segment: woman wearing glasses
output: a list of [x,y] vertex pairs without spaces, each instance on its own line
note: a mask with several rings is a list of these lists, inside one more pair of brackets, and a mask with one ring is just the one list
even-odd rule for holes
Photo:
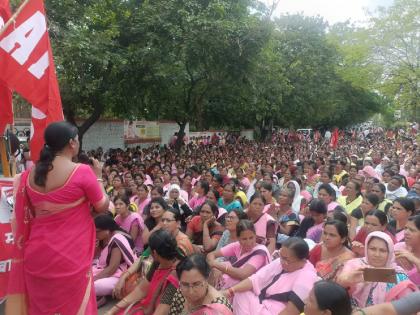
[[208,283],[208,278],[210,274],[210,266],[208,265],[204,256],[200,254],[194,254],[186,258],[178,264],[176,269],[180,285],[179,289],[176,293],[172,302],[169,315],[190,315],[207,314],[232,315],[232,307],[228,299],[224,296]]
[[315,268],[307,259],[309,252],[308,244],[302,239],[297,237],[292,237],[284,241],[279,253],[280,257],[269,264],[260,269],[256,273],[225,291],[224,294],[233,298],[233,302],[234,314],[241,315],[298,315],[303,312],[304,305],[304,301],[309,295],[309,293],[318,279]]

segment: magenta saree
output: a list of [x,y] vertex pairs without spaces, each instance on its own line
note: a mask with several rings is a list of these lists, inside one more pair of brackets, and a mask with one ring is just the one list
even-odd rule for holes
[[93,289],[92,270],[91,266],[94,252],[95,240],[95,228],[90,213],[90,204],[95,204],[102,200],[103,194],[94,174],[90,167],[86,165],[78,165],[63,186],[47,193],[41,193],[36,191],[29,186],[28,176],[29,171],[23,173],[16,193],[16,200],[12,224],[14,232],[15,244],[15,250],[9,284],[6,314],[18,315],[22,314],[41,315],[53,314],[68,315],[96,314],[96,299]]

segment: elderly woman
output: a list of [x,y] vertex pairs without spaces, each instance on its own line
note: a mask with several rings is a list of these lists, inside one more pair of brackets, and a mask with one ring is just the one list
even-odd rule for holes
[[[365,244],[365,258],[357,258],[347,261],[344,266],[342,272],[338,277],[337,282],[344,287],[349,288],[352,299],[352,304],[357,307],[365,307],[371,305],[382,303],[386,301],[401,297],[415,290],[415,285],[409,280],[407,275],[404,270],[395,264],[394,245],[390,237],[386,234],[382,232],[373,232],[368,235]],[[363,276],[365,268],[393,268],[396,272],[395,283],[377,282],[366,282]]]
[[253,275],[223,292],[224,294],[233,297],[233,302],[234,314],[241,315],[298,315],[303,311],[304,305],[304,301],[308,296],[314,284],[318,279],[315,268],[307,259],[309,253],[309,249],[307,243],[303,239],[295,237],[291,237],[283,243],[279,253],[280,257],[259,270]]
[[186,218],[192,215],[193,211],[187,202],[181,195],[181,188],[176,184],[171,184],[168,190],[168,196],[165,198],[167,203],[169,206],[179,210],[181,214],[181,230],[184,231],[186,230]]

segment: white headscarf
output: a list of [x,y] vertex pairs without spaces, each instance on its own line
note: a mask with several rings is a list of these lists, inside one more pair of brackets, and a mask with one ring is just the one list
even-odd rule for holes
[[301,201],[303,197],[300,194],[300,188],[299,184],[295,181],[294,180],[290,180],[286,185],[286,188],[290,182],[291,183],[294,185],[295,189],[295,193],[293,198],[292,209],[294,213],[298,215],[300,211]]

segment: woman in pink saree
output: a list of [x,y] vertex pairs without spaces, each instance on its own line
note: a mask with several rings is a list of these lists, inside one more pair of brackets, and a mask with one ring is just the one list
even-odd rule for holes
[[109,202],[103,188],[97,182],[102,180],[102,171],[98,161],[93,160],[93,169],[88,165],[72,163],[72,158],[77,155],[79,148],[77,128],[65,122],[49,124],[44,133],[45,144],[35,168],[25,172],[15,182],[15,194],[16,200],[12,224],[14,233],[15,247],[7,297],[6,314],[14,315],[27,314],[36,315],[59,314],[63,315],[86,314],[96,314],[96,300],[93,288],[92,263],[95,245],[95,228],[90,212],[90,204],[98,211],[106,211]]
[[[270,254],[265,246],[256,243],[256,233],[254,225],[250,220],[240,220],[237,225],[236,230],[238,241],[227,245],[207,255],[207,260],[210,266],[220,273],[218,279],[217,288],[226,288],[230,287],[244,279],[249,277],[262,267],[268,264],[271,260]],[[223,262],[217,261],[217,257],[223,257],[227,261]]]
[[279,252],[280,258],[273,261],[259,270],[253,275],[230,288],[223,293],[232,298],[233,296],[233,306],[234,314],[241,315],[298,315],[303,312],[304,305],[304,301],[308,296],[314,284],[318,279],[315,268],[307,259],[309,252],[308,244],[303,239],[296,237],[291,237],[282,243],[282,247]]

